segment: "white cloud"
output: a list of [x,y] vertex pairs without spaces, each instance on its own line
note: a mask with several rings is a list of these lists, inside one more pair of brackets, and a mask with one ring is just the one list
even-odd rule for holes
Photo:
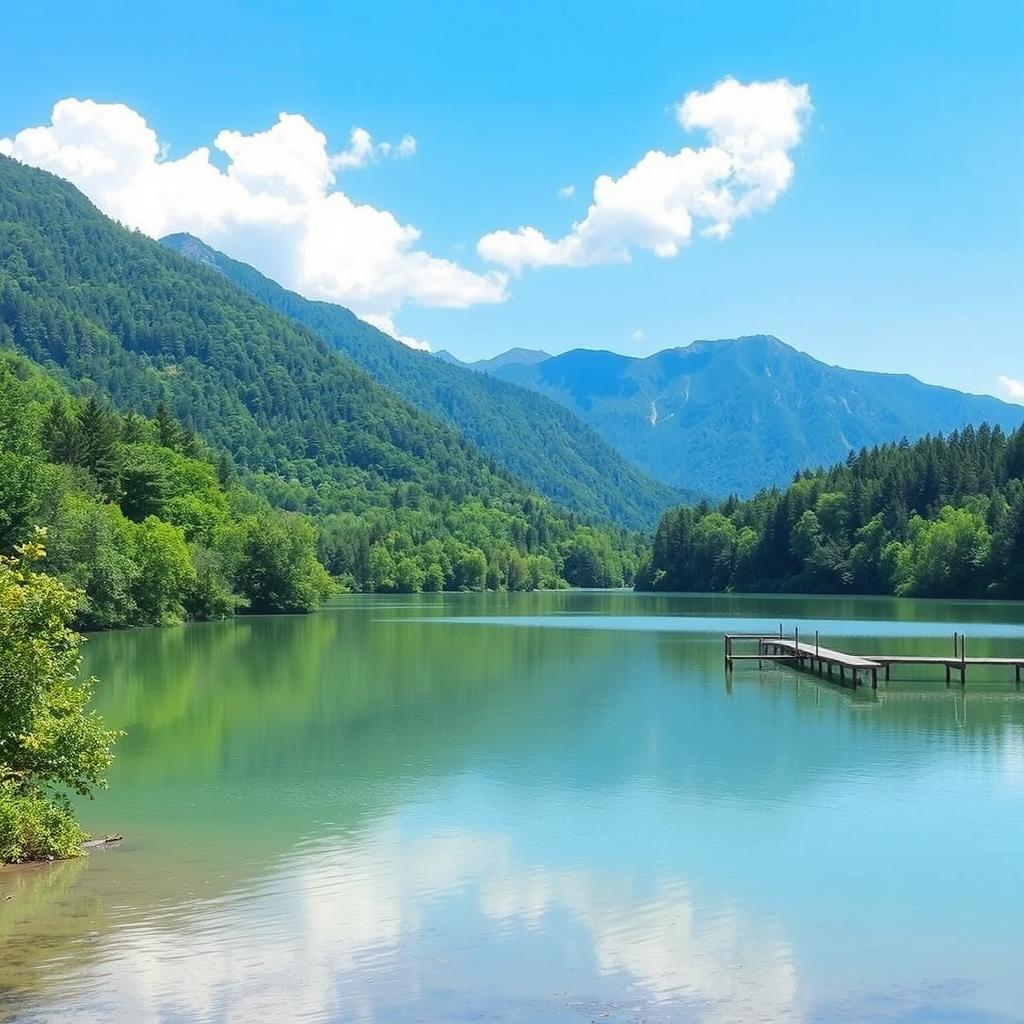
[[709,144],[701,148],[684,147],[672,155],[652,149],[619,179],[603,174],[595,180],[592,202],[585,217],[560,239],[551,240],[535,227],[525,226],[515,231],[501,230],[484,235],[477,244],[481,257],[519,273],[524,267],[577,266],[629,261],[633,249],[646,249],[661,257],[674,257],[691,239],[696,222],[706,237],[725,238],[735,222],[773,204],[793,178],[793,162],[788,152],[799,143],[813,110],[808,87],[783,80],[745,84],[728,77],[705,93],[690,92],[676,108],[677,119],[684,130],[706,132]]
[[1024,380],[1017,379],[1001,375],[997,379],[1000,389],[1009,400],[1016,402],[1024,402]]
[[101,104],[90,100],[64,99],[55,104],[49,125],[26,129],[9,139],[0,139],[0,152],[68,178],[109,215],[154,237],[186,230],[309,297],[342,302],[395,334],[393,317],[404,303],[453,308],[505,301],[507,275],[493,271],[481,274],[417,248],[421,232],[392,213],[355,201],[336,187],[336,171],[360,167],[383,157],[408,157],[415,152],[416,141],[409,135],[396,144],[374,143],[367,131],[354,129],[348,150],[331,155],[325,136],[301,115],[282,113],[271,128],[250,135],[226,129],[215,137],[213,147],[228,159],[224,170],[211,160],[211,149],[202,146],[176,160],[168,159],[155,130],[135,111],[123,104]]
[[431,350],[430,343],[400,332],[391,316],[384,314],[365,314],[364,319],[370,324],[411,348],[427,351]]
[[382,158],[405,159],[415,154],[417,143],[413,136],[405,134],[398,144],[386,142],[374,144],[370,133],[364,129],[356,127],[351,131],[349,148],[331,157],[330,166],[334,169],[345,169],[365,167],[370,163]]
[[560,188],[559,188],[557,193],[560,198],[565,199],[571,199],[575,194],[575,185],[569,184]]
[[637,329],[632,332],[631,339],[638,342],[644,340],[645,336],[645,331],[641,329]]

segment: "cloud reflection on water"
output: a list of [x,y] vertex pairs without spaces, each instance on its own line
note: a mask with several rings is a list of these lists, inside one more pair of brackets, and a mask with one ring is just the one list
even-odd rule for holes
[[[746,921],[738,908],[700,905],[681,880],[668,877],[638,887],[628,878],[572,866],[553,868],[519,859],[508,836],[455,830],[411,839],[394,818],[360,839],[312,843],[272,876],[250,889],[194,905],[190,914],[174,920],[143,919],[120,926],[100,940],[98,963],[85,978],[74,971],[48,995],[58,999],[63,1020],[122,1019],[392,1021],[419,1008],[409,1019],[445,1020],[468,995],[486,1020],[489,1001],[510,1019],[541,1020],[598,1005],[613,1014],[616,1007],[662,1007],[672,1020],[734,1021],[753,1017],[776,1021],[796,1020],[797,979],[792,952],[772,923]],[[544,957],[553,943],[574,966],[568,977]],[[496,972],[496,958],[511,970]],[[497,944],[508,956],[494,958]]]

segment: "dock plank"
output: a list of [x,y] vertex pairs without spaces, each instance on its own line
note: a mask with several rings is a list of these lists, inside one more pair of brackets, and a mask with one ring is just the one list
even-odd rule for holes
[[808,657],[846,667],[866,670],[881,667],[880,662],[867,658],[850,654],[822,646],[778,638],[766,638],[765,642],[773,646],[792,653],[793,657]]

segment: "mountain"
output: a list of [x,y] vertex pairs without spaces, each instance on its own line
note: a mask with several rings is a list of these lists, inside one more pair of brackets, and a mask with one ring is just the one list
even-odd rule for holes
[[[469,365],[446,350],[439,350],[432,353],[435,358],[444,363],[452,365],[465,367]],[[169,244],[169,239],[174,236],[170,236],[163,240],[165,244]]]
[[923,383],[910,376],[857,371],[826,365],[768,335],[718,341],[701,341],[639,359],[605,351],[577,349],[539,362],[483,365],[483,371],[554,398],[594,427],[617,450],[654,477],[674,486],[685,485],[712,495],[748,495],[767,485],[785,485],[798,470],[834,464],[864,447],[939,433],[982,422],[1011,429],[1024,422],[1024,409],[986,396],[975,396]]
[[[248,265],[232,259],[185,233],[164,238],[162,244],[193,261],[215,269],[262,303],[313,330],[321,339],[367,371],[375,380],[430,416],[448,422],[492,459],[545,496],[588,519],[614,522],[633,528],[651,528],[666,508],[686,496],[648,478],[580,419],[555,402],[532,391],[472,371],[447,354],[440,358],[404,345],[370,325],[340,305],[308,300],[278,285]],[[520,364],[547,358],[546,354],[517,349],[495,365]]]
[[304,326],[268,308],[223,276],[105,218],[72,184],[0,156],[0,347],[17,349],[77,394],[93,395],[152,417],[162,406],[239,471],[246,485],[278,508],[306,512],[320,523],[320,552],[330,570],[354,586],[376,590],[463,589],[518,589],[541,583],[603,581],[618,583],[630,575],[636,540],[622,531],[584,529],[574,515],[552,505],[484,456],[449,425],[432,419],[374,381],[371,376]]
[[530,366],[544,361],[551,358],[550,354],[542,350],[535,350],[519,347],[515,347],[491,358],[477,361],[471,364],[476,370],[490,371],[510,366]]

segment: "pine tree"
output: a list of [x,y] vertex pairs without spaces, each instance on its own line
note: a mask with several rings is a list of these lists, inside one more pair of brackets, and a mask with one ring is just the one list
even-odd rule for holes
[[43,424],[42,435],[43,444],[53,461],[73,465],[82,465],[85,451],[82,432],[78,416],[66,400],[56,399],[51,404]]
[[81,464],[88,469],[99,484],[105,498],[109,501],[117,501],[120,496],[120,476],[122,461],[119,445],[119,427],[114,414],[104,407],[94,398],[89,398],[79,416],[83,449]]
[[170,448],[176,448],[179,443],[180,431],[177,423],[164,402],[160,402],[156,409],[155,419],[157,427],[159,445]]

